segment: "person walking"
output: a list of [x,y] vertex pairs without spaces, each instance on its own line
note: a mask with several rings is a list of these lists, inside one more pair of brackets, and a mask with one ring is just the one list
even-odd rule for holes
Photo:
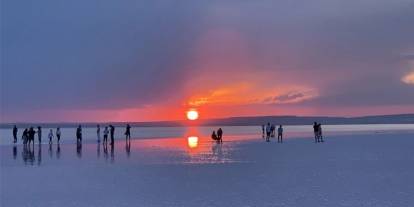
[[265,136],[265,125],[262,125],[262,138],[266,137]]
[[270,141],[271,131],[271,126],[269,122],[266,127],[266,141],[269,142]]
[[38,136],[38,140],[39,144],[41,144],[42,134],[42,130],[41,126],[38,126],[37,129],[38,129],[37,132]]
[[125,133],[126,139],[130,139],[131,137],[131,131],[130,133],[131,126],[128,124],[127,124]]
[[52,144],[52,140],[54,136],[53,134],[53,130],[51,128],[50,131],[48,135],[49,141],[50,146]]
[[17,135],[18,129],[16,125],[14,125],[13,130],[13,135],[14,141],[12,142],[17,143]]
[[100,126],[98,123],[97,128],[97,141],[99,144],[100,140]]
[[278,143],[280,139],[280,143],[284,142],[283,141],[283,129],[282,125],[279,125],[278,132]]
[[60,143],[61,133],[60,129],[58,126],[56,130],[56,134],[58,145]]

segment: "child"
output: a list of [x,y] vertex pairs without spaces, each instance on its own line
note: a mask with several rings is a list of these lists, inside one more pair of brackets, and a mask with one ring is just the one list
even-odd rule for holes
[[49,144],[52,144],[52,140],[54,136],[53,134],[53,130],[51,128],[48,136],[49,138]]

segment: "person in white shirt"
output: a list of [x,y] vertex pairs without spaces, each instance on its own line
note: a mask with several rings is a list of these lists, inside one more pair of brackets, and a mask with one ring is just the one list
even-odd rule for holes
[[52,140],[54,136],[53,134],[53,130],[51,128],[50,131],[48,135],[49,139],[49,144],[52,144]]

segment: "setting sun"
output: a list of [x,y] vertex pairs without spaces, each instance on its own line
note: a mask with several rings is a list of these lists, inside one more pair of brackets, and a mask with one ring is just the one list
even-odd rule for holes
[[188,111],[187,112],[187,118],[190,120],[194,120],[198,119],[199,115],[197,111],[193,109]]

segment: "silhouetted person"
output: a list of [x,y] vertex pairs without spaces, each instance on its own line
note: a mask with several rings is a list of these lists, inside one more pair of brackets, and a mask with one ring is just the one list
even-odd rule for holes
[[318,126],[318,139],[319,137],[318,141],[323,142],[325,141],[323,141],[322,130],[321,123],[319,123]]
[[52,140],[54,136],[53,134],[53,130],[51,128],[50,131],[48,135],[49,140],[49,144],[52,144]]
[[269,142],[270,141],[271,131],[271,126],[269,122],[266,127],[266,141]]
[[28,130],[29,142],[29,146],[32,141],[34,146],[34,137],[36,132],[35,131],[33,127],[30,127],[29,132]]
[[109,131],[107,126],[106,125],[103,133],[104,134],[103,143],[103,144],[107,144],[107,142]]
[[212,139],[216,141],[218,141],[218,138],[215,131],[214,130],[211,136]]
[[37,132],[38,136],[38,140],[39,144],[41,143],[42,135],[42,130],[40,126],[36,127],[38,128]]
[[275,126],[273,123],[271,126],[271,137],[275,137]]
[[279,125],[278,132],[278,143],[280,141],[282,144],[283,140],[283,129],[282,125]]
[[265,125],[262,125],[262,138],[266,137],[265,136]]
[[23,144],[26,145],[28,141],[29,138],[28,135],[29,137],[28,133],[28,129],[27,128],[23,131],[22,136]]
[[97,142],[99,143],[101,138],[99,137],[101,136],[100,133],[101,135],[100,130],[100,126],[98,123],[97,128]]
[[219,142],[222,143],[222,138],[223,132],[221,128],[220,127],[217,131],[217,137]]
[[77,142],[83,141],[82,140],[82,130],[81,125],[79,125],[76,131]]
[[313,126],[315,141],[315,143],[317,143],[319,139],[318,136],[319,138],[319,131],[318,127],[319,127],[317,123],[318,122],[314,122]]
[[15,144],[13,147],[13,159],[16,159],[17,157],[17,147]]
[[58,145],[60,143],[61,133],[60,129],[58,126],[56,130],[56,134]]
[[12,142],[17,143],[17,135],[18,129],[16,125],[14,125],[13,130],[13,135],[14,141]]
[[131,128],[129,124],[127,124],[126,129],[125,136],[126,134],[126,139],[130,138],[129,139],[131,138],[131,134],[130,130]]
[[115,127],[112,125],[110,125],[110,131],[111,145],[115,144],[114,143],[114,135]]

